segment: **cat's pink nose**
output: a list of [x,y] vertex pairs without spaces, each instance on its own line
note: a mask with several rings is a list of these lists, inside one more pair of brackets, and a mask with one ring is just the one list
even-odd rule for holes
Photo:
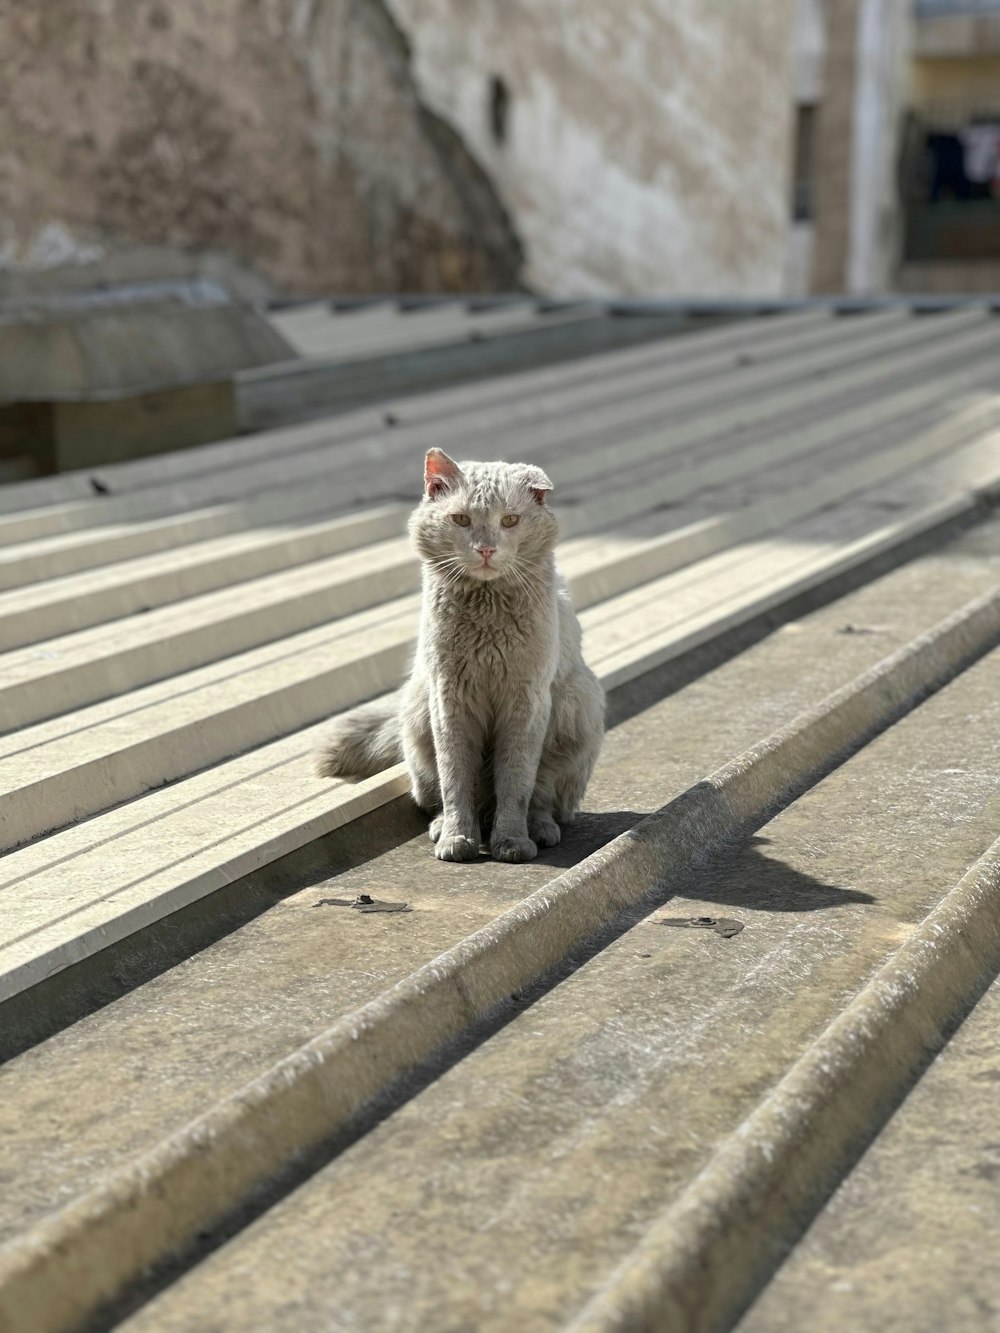
[[474,549],[481,555],[485,564],[489,564],[490,559],[494,556],[497,548],[485,546],[476,546]]

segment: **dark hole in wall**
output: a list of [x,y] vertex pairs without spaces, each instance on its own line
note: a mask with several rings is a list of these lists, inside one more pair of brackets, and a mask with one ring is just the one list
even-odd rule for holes
[[817,106],[809,104],[800,104],[796,109],[794,149],[793,196],[792,205],[793,221],[812,221],[814,216],[815,172],[815,149]]
[[507,141],[510,101],[510,93],[505,81],[500,75],[492,75],[489,84],[489,120],[494,141],[500,145]]

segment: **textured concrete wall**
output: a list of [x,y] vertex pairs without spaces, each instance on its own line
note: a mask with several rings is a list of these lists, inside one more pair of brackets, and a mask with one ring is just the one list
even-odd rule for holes
[[887,290],[893,283],[900,256],[902,236],[901,204],[898,185],[900,148],[905,106],[909,103],[912,42],[912,7],[909,0],[863,0],[859,13],[857,75],[855,95],[856,106],[852,154],[851,236],[846,288],[853,294],[871,294]]
[[850,246],[851,156],[854,125],[859,0],[841,0],[826,8],[826,53],[823,80],[823,96],[818,115],[815,148],[815,211],[811,289],[820,293],[839,293],[845,288]]
[[901,219],[897,176],[904,111],[910,96],[912,33],[910,0],[837,0],[826,5],[826,49],[822,99],[818,111],[815,159],[815,219],[812,255],[811,290],[822,293],[872,294],[892,288],[898,266]]
[[[789,223],[789,174],[792,131],[793,0],[646,0],[612,5],[606,0],[502,0],[387,0],[413,43],[418,86],[436,110],[458,129],[496,183],[527,249],[527,279],[549,291],[588,293],[776,293],[781,289]],[[511,93],[507,142],[495,142],[489,121],[490,79],[502,77]]]
[[0,5],[0,146],[0,296],[72,278],[129,277],[208,271],[253,278],[289,291],[492,288],[511,286],[518,272],[519,247],[494,191],[457,136],[421,106],[413,86],[408,47],[380,0],[60,0],[56,3]]

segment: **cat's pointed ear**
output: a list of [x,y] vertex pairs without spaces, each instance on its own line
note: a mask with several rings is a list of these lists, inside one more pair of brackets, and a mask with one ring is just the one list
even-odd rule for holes
[[456,463],[442,450],[435,448],[426,453],[424,475],[425,493],[430,499],[451,490],[462,477],[461,471]]
[[535,466],[528,466],[525,471],[525,483],[532,492],[536,503],[540,505],[544,505],[547,493],[553,490],[553,484],[545,472]]

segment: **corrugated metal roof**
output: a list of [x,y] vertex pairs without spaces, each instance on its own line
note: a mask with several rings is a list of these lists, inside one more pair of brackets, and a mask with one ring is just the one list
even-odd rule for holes
[[[1000,492],[1000,324],[984,303],[920,314],[897,302],[849,315],[815,304],[402,398],[202,448],[0,488],[0,823],[5,911],[0,929],[0,1013],[9,1065],[0,1128],[12,1148],[0,1218],[0,1310],[11,1328],[64,1328],[91,1316],[200,1235],[210,1248],[253,1191],[309,1176],[307,1185],[135,1315],[129,1327],[355,1327],[676,1326],[680,1309],[705,1309],[691,1327],[731,1327],[774,1263],[919,1069],[924,1049],[879,998],[878,969],[923,967],[923,915],[940,903],[945,941],[994,872],[996,658],[1000,525],[981,521]],[[586,817],[561,847],[524,866],[435,862],[398,768],[356,785],[315,779],[309,758],[334,715],[401,682],[413,648],[420,572],[402,533],[431,445],[458,455],[539,462],[552,477],[566,571],[583,624],[586,656],[610,692],[612,725]],[[380,306],[331,318],[326,307],[280,315],[284,334],[325,362],[342,351],[340,320],[366,329],[365,357],[392,359],[408,320],[432,342],[474,325],[488,341],[519,328],[520,306],[472,315],[443,306],[410,316]],[[825,1029],[839,1021],[869,1031],[877,1013],[888,1061],[857,1038],[881,1081],[853,1066]],[[984,974],[957,962],[926,1023],[946,1028]],[[738,936],[659,928],[690,917],[737,919]],[[410,905],[406,914],[337,911],[361,892]],[[803,1155],[811,1096],[824,1119],[827,1154]],[[427,1087],[430,1056],[463,1034],[448,1075]],[[356,1145],[318,1172],[316,1151],[347,1133]]]

